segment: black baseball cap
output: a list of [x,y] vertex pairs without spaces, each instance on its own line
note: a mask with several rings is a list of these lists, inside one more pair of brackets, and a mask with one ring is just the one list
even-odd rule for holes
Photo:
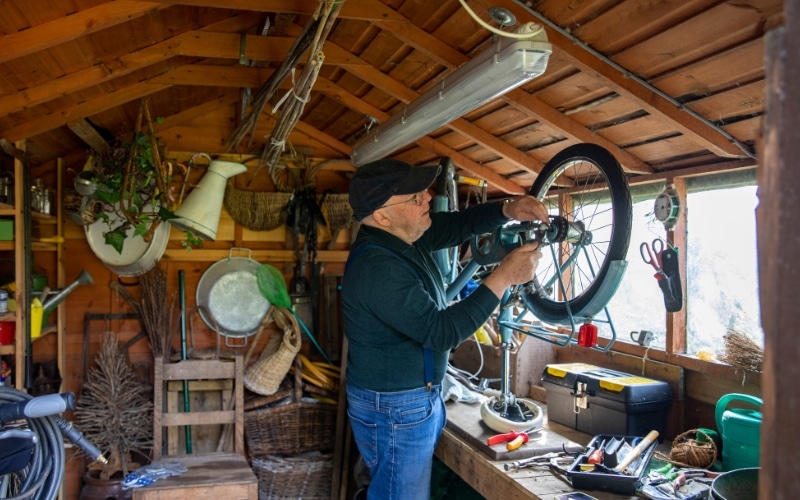
[[438,165],[430,166],[413,166],[403,161],[392,159],[383,159],[368,163],[358,168],[351,180],[349,188],[349,201],[353,211],[355,220],[360,221],[385,204],[394,195],[413,194],[428,189],[433,183],[442,168]]

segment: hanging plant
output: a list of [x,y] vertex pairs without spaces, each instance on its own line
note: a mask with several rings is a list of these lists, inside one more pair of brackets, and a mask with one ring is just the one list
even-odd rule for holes
[[[181,170],[185,176],[186,165],[164,161],[165,147],[159,143],[153,129],[153,123],[146,100],[142,100],[131,141],[120,141],[106,151],[93,151],[81,174],[82,178],[89,178],[97,186],[93,196],[103,205],[103,209],[96,212],[95,216],[110,227],[104,234],[104,241],[121,254],[128,236],[140,237],[149,242],[159,224],[177,218],[174,212],[177,204],[173,182],[173,170]],[[202,241],[190,231],[186,231],[186,238],[183,242],[184,247],[202,246]],[[143,129],[143,120],[147,124]]]

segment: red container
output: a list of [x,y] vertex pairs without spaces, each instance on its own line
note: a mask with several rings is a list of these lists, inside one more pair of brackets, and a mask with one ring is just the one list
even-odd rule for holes
[[12,321],[4,321],[0,323],[0,345],[8,345],[14,343],[14,339],[15,329],[16,323]]

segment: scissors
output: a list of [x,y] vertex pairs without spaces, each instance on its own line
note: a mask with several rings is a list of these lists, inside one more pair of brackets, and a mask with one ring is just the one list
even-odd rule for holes
[[644,242],[640,245],[640,253],[644,262],[650,265],[658,272],[662,272],[662,253],[665,247],[663,241],[660,239],[654,239],[651,244]]

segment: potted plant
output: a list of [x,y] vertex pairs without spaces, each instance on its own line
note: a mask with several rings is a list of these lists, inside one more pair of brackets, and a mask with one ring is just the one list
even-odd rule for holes
[[[104,151],[93,150],[76,182],[92,185],[92,196],[96,201],[92,213],[96,220],[105,223],[109,229],[104,233],[104,242],[122,254],[125,240],[130,236],[141,237],[148,243],[160,224],[176,218],[174,211],[178,202],[173,183],[173,170],[181,170],[185,178],[186,165],[164,161],[165,148],[155,135],[152,121],[146,100],[142,100],[132,138],[128,141],[121,141]],[[193,246],[202,246],[202,240],[187,229],[183,246],[189,249]],[[142,121],[146,121],[146,128],[142,127]]]

